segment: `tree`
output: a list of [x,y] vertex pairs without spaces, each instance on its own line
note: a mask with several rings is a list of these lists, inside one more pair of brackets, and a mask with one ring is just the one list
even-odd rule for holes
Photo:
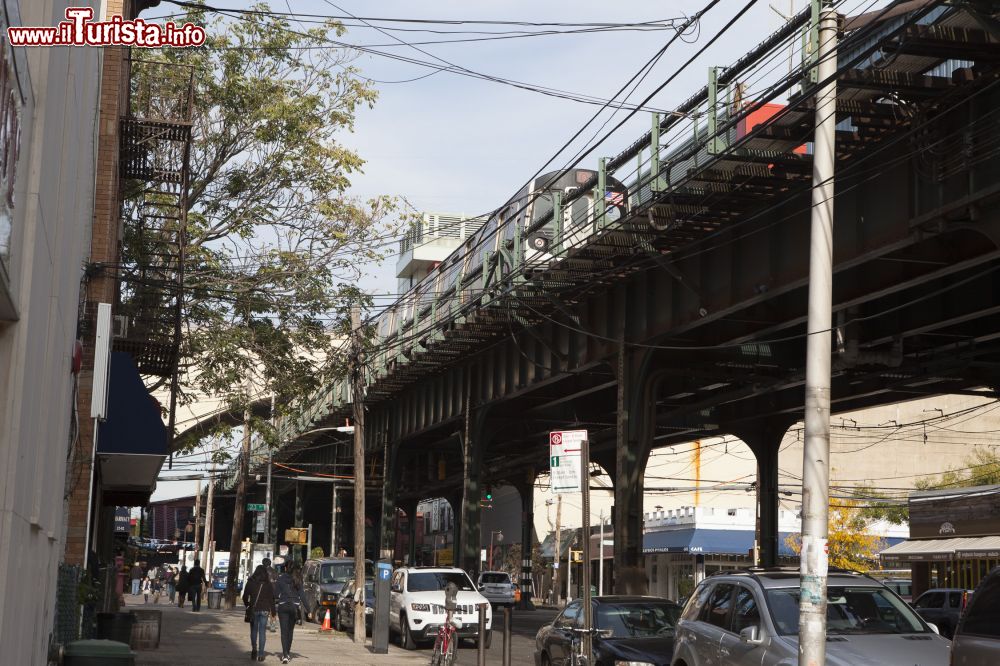
[[[829,511],[828,542],[829,566],[865,572],[878,566],[879,553],[885,548],[885,541],[880,537],[871,533],[872,520],[866,517],[859,502],[847,499],[838,499],[835,503],[831,503]],[[801,553],[801,534],[794,534],[787,536],[785,542],[797,556]]]
[[[346,333],[349,306],[364,299],[357,286],[365,264],[384,257],[397,226],[390,221],[397,209],[395,200],[384,195],[364,202],[347,195],[350,179],[365,164],[359,155],[342,143],[341,136],[353,130],[356,110],[374,104],[376,92],[352,64],[354,53],[329,46],[328,33],[343,34],[344,26],[335,22],[303,30],[260,5],[236,18],[191,9],[183,20],[207,27],[205,47],[142,53],[145,59],[165,61],[193,74],[195,85],[185,245],[185,282],[180,390],[182,401],[197,393],[222,399],[221,410],[244,417],[232,540],[236,549],[241,539],[246,481],[253,436],[274,444],[274,429],[253,408],[273,396],[277,412],[286,414],[318,385],[342,371],[344,358],[334,341]],[[238,556],[231,558],[226,605],[235,604]],[[158,202],[141,194],[131,199],[148,208]],[[138,91],[158,82],[140,79],[133,84]],[[159,70],[136,68],[139,78]],[[220,425],[218,434],[227,435],[231,426]],[[138,203],[127,214],[142,215]],[[138,236],[132,242],[149,243]]]

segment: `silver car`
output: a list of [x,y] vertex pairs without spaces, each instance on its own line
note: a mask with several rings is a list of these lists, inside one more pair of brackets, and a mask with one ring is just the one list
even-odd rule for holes
[[[689,600],[678,623],[672,666],[793,666],[798,663],[799,575],[797,570],[770,569],[728,573],[710,577],[701,583]],[[950,644],[896,595],[875,580],[861,574],[831,571],[828,582],[826,666],[947,666]]]
[[1000,662],[1000,568],[996,568],[982,580],[957,628],[953,641],[951,657],[952,666],[994,666]]

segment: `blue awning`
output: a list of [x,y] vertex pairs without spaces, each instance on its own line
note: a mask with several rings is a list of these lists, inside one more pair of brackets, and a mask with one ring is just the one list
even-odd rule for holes
[[156,480],[167,453],[167,432],[161,417],[159,403],[148,393],[131,354],[116,351],[111,353],[109,371],[107,418],[98,424],[97,451],[105,503],[126,506],[145,504],[156,485]]
[[[679,553],[725,555],[747,555],[753,546],[754,530],[730,530],[686,528],[685,529],[650,532],[644,535],[643,546],[643,553]],[[779,556],[794,556],[794,554],[784,541],[789,533],[779,533]]]

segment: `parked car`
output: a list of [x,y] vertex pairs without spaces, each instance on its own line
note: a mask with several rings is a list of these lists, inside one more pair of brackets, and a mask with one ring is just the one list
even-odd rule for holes
[[[798,663],[799,573],[796,568],[740,571],[715,575],[701,582],[685,607],[677,628],[672,666],[700,666],[719,664],[730,666],[772,666]],[[831,570],[828,578],[826,666],[947,666],[950,643],[942,637],[904,602],[877,581],[864,575],[840,570]]]
[[971,591],[959,588],[934,588],[923,593],[912,603],[913,607],[926,622],[934,624],[942,635],[950,639],[953,635],[962,613],[971,597]]
[[501,606],[513,606],[515,601],[515,587],[509,574],[505,572],[482,572],[479,576],[477,586],[480,592],[494,607]]
[[996,568],[981,581],[963,615],[954,635],[951,654],[951,666],[994,666],[1000,662],[1000,568]]
[[[339,631],[353,631],[354,626],[356,582],[352,576],[344,585],[339,595],[339,599],[334,614],[334,628]],[[375,604],[374,587],[374,578],[367,578],[364,583],[365,589],[365,615],[366,631],[369,635],[372,630]]]
[[414,649],[420,642],[433,642],[438,630],[445,619],[445,588],[450,582],[458,586],[456,617],[462,625],[458,632],[459,638],[478,638],[480,634],[478,607],[481,603],[486,605],[486,624],[483,635],[485,646],[489,648],[491,641],[492,609],[487,599],[479,593],[469,577],[462,569],[455,567],[408,567],[395,570],[390,583],[391,594],[390,599],[389,622],[390,632],[398,634],[401,645],[406,649]]
[[[592,598],[592,615],[594,628],[600,631],[593,637],[593,653],[595,666],[614,666],[621,663],[669,666],[674,644],[674,634],[681,609],[679,605],[666,599],[646,596],[602,596]],[[573,630],[584,627],[583,601],[577,600],[569,603],[553,622],[540,628],[535,637],[535,666],[560,666],[571,663]]]
[[[315,622],[322,621],[320,609],[325,609],[332,614],[335,610],[341,591],[348,580],[353,577],[355,563],[353,559],[335,558],[320,558],[307,560],[303,572],[303,603],[307,617]],[[365,576],[374,578],[374,568],[370,560],[365,560]]]
[[912,583],[911,579],[899,578],[890,578],[881,581],[884,585],[901,597],[904,601],[911,602],[912,600]]

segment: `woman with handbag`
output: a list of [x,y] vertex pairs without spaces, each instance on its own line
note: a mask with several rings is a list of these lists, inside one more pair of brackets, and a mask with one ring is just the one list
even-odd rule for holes
[[258,565],[244,587],[243,596],[243,601],[246,607],[245,616],[245,621],[250,624],[251,660],[264,661],[265,657],[266,626],[268,617],[276,614],[274,589],[269,579],[267,568],[263,565]]
[[295,624],[302,624],[302,601],[301,594],[302,586],[299,565],[293,564],[278,576],[275,586],[277,600],[276,604],[281,633],[282,652],[281,663],[285,664],[289,663],[294,629]]

